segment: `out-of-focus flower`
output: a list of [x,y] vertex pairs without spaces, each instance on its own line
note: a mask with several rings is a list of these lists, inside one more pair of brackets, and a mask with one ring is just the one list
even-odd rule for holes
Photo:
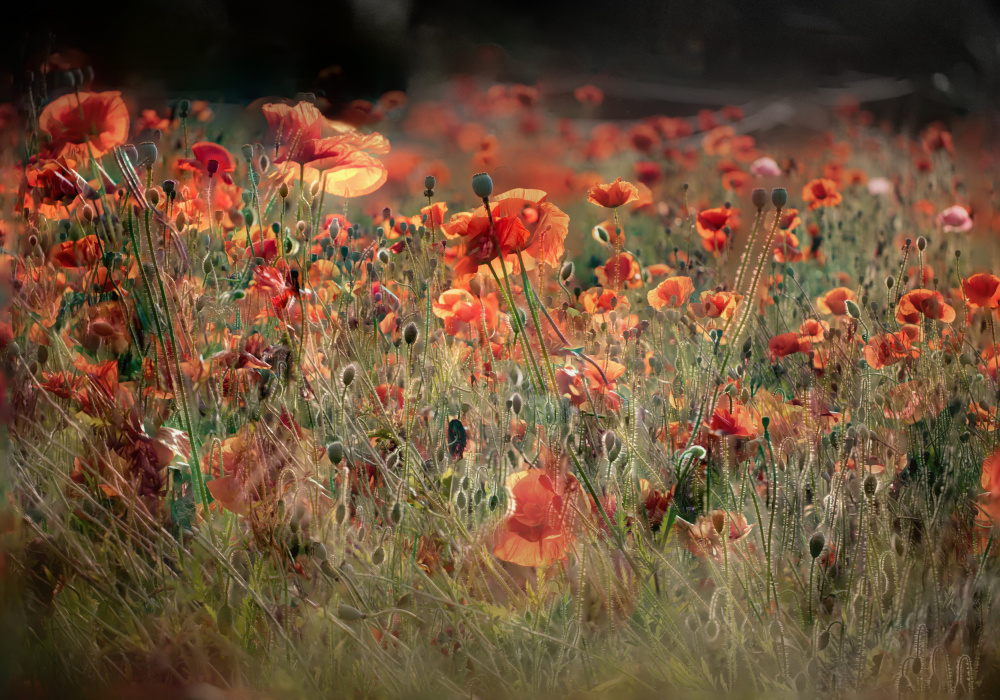
[[935,219],[945,232],[965,232],[970,230],[973,226],[973,221],[968,211],[962,205],[953,205],[940,212]]
[[119,91],[97,93],[89,92],[71,93],[58,98],[47,105],[39,117],[39,130],[50,139],[44,150],[55,157],[64,155],[84,160],[92,154],[94,158],[99,158],[127,140],[129,128],[129,113]]

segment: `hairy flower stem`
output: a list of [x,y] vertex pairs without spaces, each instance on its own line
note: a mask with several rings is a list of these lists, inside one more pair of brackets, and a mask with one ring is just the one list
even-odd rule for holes
[[[206,520],[210,517],[208,494],[204,481],[198,456],[196,435],[193,429],[190,408],[184,383],[184,376],[179,362],[177,342],[161,272],[154,253],[148,210],[145,211],[145,230],[151,258],[157,281],[173,354],[174,366],[176,374],[176,387],[179,394],[186,431],[189,437],[191,454],[191,463],[190,468],[193,487],[204,508]],[[150,305],[156,323],[158,334],[166,356],[167,348],[154,303]],[[137,258],[141,262],[141,255],[134,235],[131,214],[129,220],[129,228]],[[140,268],[143,274],[143,280],[147,290],[152,289],[140,262]]]

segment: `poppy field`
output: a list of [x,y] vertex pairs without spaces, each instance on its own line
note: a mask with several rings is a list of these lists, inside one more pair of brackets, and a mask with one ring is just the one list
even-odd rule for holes
[[102,85],[88,69],[51,65],[28,81],[22,103],[0,106],[0,369],[4,458],[0,481],[0,687],[8,697],[133,697],[156,688],[180,697],[535,697],[562,696],[991,697],[1000,687],[998,584],[1000,461],[997,403],[1000,207],[993,190],[1000,152],[986,120],[973,116],[908,132],[883,122],[857,100],[840,99],[813,132],[753,131],[741,106],[607,120],[602,89],[586,84],[555,97],[540,86],[456,79],[433,97],[392,92],[338,109],[313,93],[234,106],[181,99],[151,105]]

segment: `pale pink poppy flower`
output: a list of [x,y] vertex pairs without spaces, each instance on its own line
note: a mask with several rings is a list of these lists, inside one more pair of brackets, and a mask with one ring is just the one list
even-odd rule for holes
[[869,180],[867,187],[870,194],[875,196],[888,194],[892,192],[893,188],[892,184],[886,177],[878,177]]
[[941,225],[944,231],[955,232],[963,232],[968,231],[973,227],[973,222],[967,210],[960,205],[954,205],[944,210],[938,214],[937,219],[938,224]]
[[754,161],[750,166],[750,172],[754,175],[759,177],[774,176],[782,175],[781,169],[774,159],[765,156]]

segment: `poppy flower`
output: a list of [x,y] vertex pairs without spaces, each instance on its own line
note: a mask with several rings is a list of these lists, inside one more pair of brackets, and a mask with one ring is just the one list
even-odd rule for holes
[[846,300],[856,301],[856,294],[850,289],[846,287],[838,287],[830,291],[816,299],[816,306],[820,313],[836,315],[840,316],[847,314],[846,305]]
[[58,98],[47,105],[39,117],[39,130],[51,138],[44,151],[55,157],[64,155],[84,159],[91,154],[98,159],[126,141],[129,129],[129,113],[119,91],[98,93],[88,92],[71,93]]
[[221,178],[228,184],[234,184],[230,174],[236,170],[236,161],[230,152],[222,146],[213,142],[202,141],[191,145],[191,152],[194,157],[190,159],[180,159],[176,165],[182,170],[197,172],[210,175],[209,162],[214,161]]
[[673,308],[678,308],[686,304],[694,290],[694,286],[690,277],[682,276],[666,278],[655,288],[648,293],[647,300],[654,309],[659,310],[666,306]]
[[505,258],[525,249],[530,239],[530,233],[518,216],[508,216],[495,219],[493,228],[486,217],[473,217],[470,221],[462,240],[465,247],[464,253],[454,266],[454,274],[459,277],[477,272],[480,266],[489,264],[498,257],[502,256]]
[[921,314],[928,318],[941,321],[945,323],[952,323],[956,317],[955,309],[944,302],[943,295],[939,292],[927,289],[916,289],[907,293],[900,298],[897,310],[896,318],[899,323],[912,324],[919,323]]
[[497,535],[493,553],[498,559],[522,566],[532,567],[543,566],[566,558],[575,537],[573,530],[576,514],[573,501],[580,497],[581,491],[576,478],[570,474],[556,475],[549,470],[529,469],[513,473],[507,478],[506,487],[512,501],[507,515]]
[[962,285],[966,300],[970,307],[977,308],[987,307],[992,309],[998,307],[998,295],[1000,295],[1000,278],[992,274],[986,273],[977,273],[963,280]]
[[494,217],[516,216],[530,233],[530,241],[524,250],[525,254],[535,261],[544,262],[551,267],[559,268],[565,253],[565,242],[569,229],[569,216],[556,206],[547,200],[547,193],[541,190],[516,188],[496,196],[491,206]]
[[771,177],[780,176],[782,172],[781,168],[774,159],[765,156],[757,159],[749,167],[751,173],[758,177]]
[[491,333],[496,329],[499,317],[498,301],[495,293],[491,293],[479,299],[464,289],[450,289],[443,292],[433,304],[432,312],[436,317],[441,318],[444,322],[446,334],[454,336],[463,331],[463,324],[468,324],[481,334],[484,323],[487,333]]
[[803,200],[808,204],[810,211],[823,207],[827,207],[839,205],[843,200],[842,194],[838,191],[836,183],[832,180],[825,178],[818,178],[807,183],[803,189],[802,196]]
[[24,169],[24,186],[27,199],[25,206],[50,218],[58,218],[60,206],[68,206],[80,194],[82,183],[87,182],[75,171],[76,161],[65,157],[54,159],[32,159]]
[[811,345],[810,341],[801,338],[798,333],[790,332],[773,336],[769,341],[768,346],[772,359],[785,357],[798,352],[808,353],[811,349]]
[[582,104],[587,105],[598,106],[603,102],[604,94],[602,90],[593,85],[588,84],[578,87],[574,91],[574,96],[576,100]]
[[616,208],[639,199],[639,192],[636,186],[618,177],[614,182],[605,184],[598,184],[590,188],[588,192],[588,202],[607,208]]
[[970,230],[973,226],[973,221],[968,211],[960,205],[953,205],[940,212],[935,219],[945,232],[965,232]]
[[727,226],[733,213],[730,209],[723,207],[718,207],[705,210],[699,212],[696,219],[696,229],[699,235],[705,239],[712,239]]
[[64,268],[83,267],[91,267],[101,256],[101,245],[97,236],[92,234],[77,240],[69,240],[55,245],[49,252],[49,260]]
[[746,438],[754,438],[757,434],[757,429],[753,414],[750,409],[741,404],[727,401],[720,401],[712,415],[709,424],[709,430],[716,435]]
[[624,287],[631,288],[641,286],[642,283],[639,264],[630,253],[624,252],[616,256],[609,257],[605,264],[595,269],[595,274],[601,286],[617,289]]
[[697,318],[721,318],[728,321],[742,300],[744,296],[727,291],[706,291],[701,293],[700,304],[692,305],[692,311]]
[[709,558],[720,562],[724,557],[725,549],[734,550],[737,543],[746,539],[755,525],[748,523],[743,515],[718,509],[710,512],[707,516],[699,515],[695,523],[689,523],[681,518],[676,519],[677,525],[687,549],[696,556]]
[[798,209],[792,208],[785,208],[782,211],[778,221],[778,230],[783,231],[790,232],[796,229],[801,223],[800,213]]
[[804,340],[812,342],[822,342],[826,333],[829,329],[829,325],[827,322],[814,319],[808,319],[800,325],[799,332],[800,337]]
[[913,340],[911,335],[903,329],[897,332],[878,335],[871,337],[865,346],[863,352],[866,361],[871,368],[878,370],[906,359],[919,357],[920,350],[912,347]]

